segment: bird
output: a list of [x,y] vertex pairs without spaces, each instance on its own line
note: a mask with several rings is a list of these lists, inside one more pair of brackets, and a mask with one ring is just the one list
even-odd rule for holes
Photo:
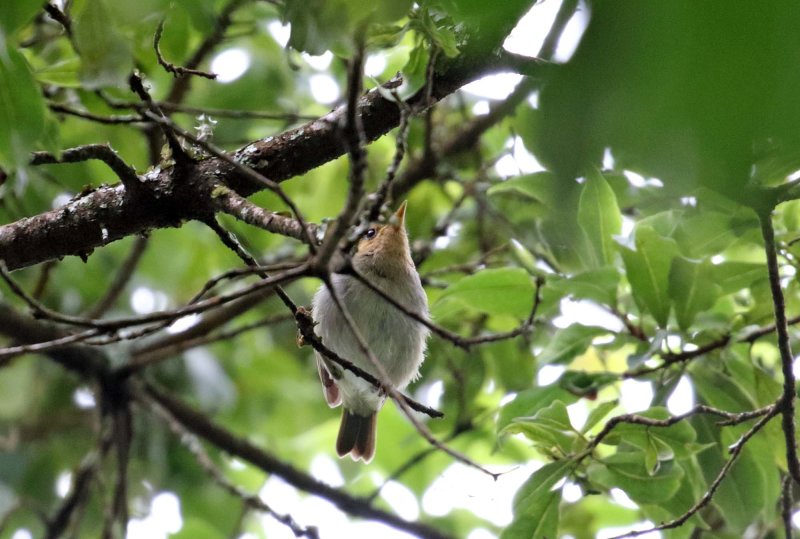
[[[419,376],[419,368],[424,360],[429,332],[426,326],[400,310],[355,277],[346,273],[332,273],[331,285],[372,354],[383,368],[379,369],[362,350],[357,339],[324,283],[319,288],[313,298],[312,315],[316,322],[315,331],[324,345],[341,357],[400,391]],[[429,317],[427,297],[411,255],[405,224],[407,202],[403,202],[385,224],[371,224],[359,239],[352,260],[352,269],[408,310],[428,321]],[[331,408],[342,405],[342,415],[335,448],[340,458],[349,455],[355,461],[371,462],[376,450],[376,417],[386,398],[386,393],[364,379],[328,360],[316,351],[316,362],[326,401]]]

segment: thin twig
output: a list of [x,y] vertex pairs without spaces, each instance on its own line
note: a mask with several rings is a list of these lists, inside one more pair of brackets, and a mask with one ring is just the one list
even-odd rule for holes
[[191,159],[182,146],[176,137],[173,129],[168,128],[164,122],[168,121],[167,117],[150,95],[141,77],[136,73],[132,73],[128,79],[129,85],[131,89],[142,101],[148,109],[141,112],[152,120],[156,120],[167,141],[173,157],[176,163],[183,164],[191,162]]
[[363,34],[360,34],[359,40],[356,45],[354,54],[349,63],[348,70],[347,102],[345,112],[343,132],[343,136],[350,162],[349,187],[345,204],[336,220],[329,226],[316,258],[315,265],[321,269],[327,269],[329,262],[353,223],[358,212],[364,193],[364,177],[367,164],[367,156],[364,147],[365,139],[361,117],[358,113],[358,101],[361,94],[364,62],[364,47]]
[[38,278],[31,296],[35,299],[40,300],[43,296],[49,283],[53,268],[56,266],[56,262],[52,260],[43,263]]
[[[218,16],[212,33],[208,35],[184,64],[184,69],[196,69],[203,61],[214,49],[224,39],[226,31],[233,21],[232,17],[235,11],[244,4],[246,0],[231,0],[222,10]],[[172,103],[178,103],[182,102],[189,89],[193,78],[189,77],[175,78],[173,85],[169,91],[165,101]]]
[[59,158],[47,152],[33,152],[30,164],[35,166],[37,165],[81,162],[94,159],[104,162],[119,178],[127,190],[132,191],[142,186],[135,170],[131,167],[107,144],[89,144],[62,151]]
[[49,103],[48,106],[52,111],[73,116],[90,121],[107,125],[131,124],[138,123],[146,123],[149,122],[140,115],[110,116],[105,116],[99,115],[86,111],[75,109],[59,103]]
[[391,187],[396,177],[404,157],[407,151],[407,141],[410,123],[411,111],[407,104],[401,99],[397,91],[393,89],[391,94],[398,106],[400,113],[400,121],[396,137],[395,152],[392,160],[387,170],[384,180],[372,197],[371,201],[371,205],[367,212],[362,224],[366,224],[377,220],[384,206],[391,206],[392,202],[391,196]]
[[205,296],[215,287],[223,281],[234,280],[247,276],[258,275],[264,272],[271,273],[269,272],[287,270],[299,267],[302,264],[308,262],[305,260],[298,260],[289,262],[272,264],[266,265],[250,266],[242,268],[235,268],[227,271],[211,279],[205,283],[200,291],[196,293],[189,302],[190,304],[198,302]]
[[226,186],[221,185],[213,191],[213,204],[217,209],[253,226],[275,233],[307,242],[316,237],[318,227],[314,224],[307,224],[304,231],[303,226],[299,220],[292,219],[278,213],[267,210],[251,202]]
[[[266,472],[280,477],[294,487],[319,496],[329,501],[342,510],[352,515],[377,520],[427,539],[447,539],[448,535],[426,524],[407,521],[393,514],[373,507],[364,499],[354,497],[336,488],[327,485],[293,467],[260,448],[255,446],[246,439],[235,435],[215,423],[203,414],[191,408],[182,402],[148,384],[143,386],[142,390],[160,405],[188,430],[229,454],[248,462]],[[135,395],[138,399],[141,392],[137,391]]]
[[[129,402],[115,403],[115,409],[111,412],[114,437],[114,445],[116,449],[116,477],[113,491],[110,522],[118,525],[120,529],[126,529],[128,521],[128,502],[127,498],[128,486],[128,468],[130,457],[130,447],[133,435],[133,422]],[[108,534],[109,539],[114,537],[113,533]]]
[[[642,367],[626,371],[621,374],[621,378],[636,378],[662,370],[677,363],[684,363],[712,352],[725,347],[731,342],[732,334],[724,334],[715,340],[695,349],[672,353],[666,353],[661,356],[664,360],[661,364],[651,367]],[[760,339],[775,332],[776,327],[774,323],[751,331],[737,339],[736,342],[741,343],[747,343],[751,344]],[[790,326],[796,325],[800,323],[800,315],[787,319],[787,324]]]
[[786,447],[786,456],[789,473],[796,482],[800,482],[800,461],[798,461],[795,420],[795,403],[796,393],[793,366],[794,357],[790,346],[783,291],[781,285],[777,257],[777,253],[771,215],[771,211],[761,211],[759,216],[767,261],[768,273],[774,308],[775,324],[784,380],[781,402],[782,424]]
[[311,539],[317,539],[319,536],[316,527],[303,528],[288,514],[280,514],[267,505],[258,495],[248,493],[227,479],[223,471],[218,468],[195,435],[190,433],[188,429],[157,401],[145,393],[141,393],[139,397],[147,406],[151,413],[163,420],[179,441],[193,456],[206,473],[222,488],[235,497],[241,499],[245,507],[268,514],[289,528],[296,537],[307,537]]
[[664,419],[656,419],[634,414],[625,414],[616,416],[607,421],[602,429],[588,444],[584,450],[575,457],[576,461],[581,460],[590,455],[619,424],[630,424],[641,425],[649,427],[664,428],[674,425],[690,417],[700,414],[714,415],[723,418],[718,424],[722,426],[736,425],[749,420],[767,415],[775,415],[776,404],[772,404],[755,410],[737,413],[729,412],[704,405],[697,405],[685,413],[668,417]]
[[77,326],[93,328],[105,333],[125,327],[142,325],[151,323],[177,319],[191,314],[195,314],[228,303],[237,299],[270,287],[274,287],[282,283],[294,280],[309,273],[307,264],[302,264],[294,268],[261,280],[245,288],[227,294],[214,297],[173,310],[155,312],[145,315],[105,320],[94,320],[64,314],[50,309],[28,296],[10,276],[2,260],[0,260],[0,275],[6,282],[15,294],[24,300],[33,311],[36,316],[48,318],[54,321]]
[[160,50],[160,41],[162,36],[164,24],[164,20],[159,22],[159,23],[154,36],[153,47],[156,54],[158,63],[168,72],[173,74],[175,78],[183,77],[187,75],[192,75],[214,80],[218,77],[216,74],[203,71],[191,68],[177,66],[165,60]]
[[578,0],[563,0],[552,25],[539,51],[538,56],[544,59],[551,59],[555,54],[558,44],[566,26],[573,15],[578,5]]
[[32,353],[43,353],[62,348],[68,345],[84,341],[101,333],[99,329],[90,329],[85,331],[38,343],[5,347],[0,349],[0,368],[8,364],[12,358],[25,354]]
[[[233,233],[223,228],[214,218],[210,218],[206,223],[217,235],[224,245],[234,252],[238,256],[250,267],[258,267],[258,262],[240,243]],[[297,306],[280,286],[276,286],[275,291],[279,298],[293,314],[297,311]],[[263,269],[257,274],[264,279],[268,279],[269,275]]]
[[769,412],[740,437],[731,449],[729,457],[703,496],[689,509],[677,518],[650,528],[631,532],[616,536],[610,539],[620,539],[637,536],[660,530],[678,528],[704,507],[709,504],[720,485],[739,456],[747,442],[771,420],[780,410],[780,406],[773,406]]
[[622,373],[621,377],[625,379],[639,377],[656,372],[678,363],[685,363],[694,359],[705,355],[713,351],[724,347],[728,345],[731,339],[731,334],[725,334],[717,339],[694,349],[675,353],[664,353],[662,356],[663,360],[661,364],[651,367],[641,367],[626,371]]
[[789,474],[783,476],[781,483],[781,515],[784,529],[785,539],[791,539],[794,533],[792,528],[794,528],[792,520],[793,512],[793,494],[792,496],[793,479]]
[[181,341],[174,342],[166,346],[132,356],[129,369],[133,371],[140,370],[146,367],[162,361],[189,349],[220,341],[232,339],[246,332],[281,322],[291,320],[295,318],[290,314],[280,314],[266,317],[255,322],[230,330],[214,334],[209,334]]
[[71,489],[61,504],[53,517],[49,520],[44,538],[49,539],[56,539],[61,537],[73,521],[74,517],[79,511],[80,507],[87,503],[90,496],[90,486],[98,470],[101,458],[98,452],[93,449],[83,460],[73,476]]

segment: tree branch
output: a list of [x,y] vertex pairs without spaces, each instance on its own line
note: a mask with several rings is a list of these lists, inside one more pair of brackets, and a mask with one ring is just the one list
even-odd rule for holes
[[788,326],[785,309],[785,301],[781,285],[777,257],[777,252],[770,210],[759,212],[759,216],[767,261],[770,286],[772,294],[776,329],[781,360],[782,373],[784,378],[780,409],[782,416],[782,429],[784,434],[787,463],[789,473],[795,481],[800,483],[800,461],[798,461],[795,419],[795,403],[796,393],[793,366],[794,358],[789,341]]
[[[95,248],[127,236],[158,228],[174,227],[208,212],[211,186],[222,181],[242,196],[247,196],[266,187],[244,174],[232,164],[220,158],[210,158],[183,168],[156,168],[142,176],[146,194],[129,198],[120,186],[102,187],[63,207],[0,227],[0,257],[11,270],[70,255],[87,255]],[[250,167],[259,174],[277,183],[304,173],[344,154],[347,149],[340,135],[340,127],[347,109],[343,106],[314,121],[276,136],[255,141],[229,154],[233,161]],[[432,98],[437,101],[469,82],[497,70],[494,48],[488,48],[473,57],[456,58],[435,74],[431,87]],[[357,108],[366,141],[373,141],[398,125],[402,116],[397,104],[384,98],[379,89],[373,89],[358,99]],[[415,114],[424,109],[427,87],[405,101],[408,109]],[[411,184],[398,177],[392,190],[394,198],[409,189]],[[383,85],[390,89],[400,82],[395,80]]]

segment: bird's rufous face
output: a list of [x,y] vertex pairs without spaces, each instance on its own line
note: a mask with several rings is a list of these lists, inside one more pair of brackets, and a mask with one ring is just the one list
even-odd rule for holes
[[376,224],[371,226],[363,235],[358,244],[355,257],[361,258],[363,262],[376,264],[381,263],[404,262],[408,256],[408,244],[404,224],[404,220],[406,204],[403,203],[387,224]]

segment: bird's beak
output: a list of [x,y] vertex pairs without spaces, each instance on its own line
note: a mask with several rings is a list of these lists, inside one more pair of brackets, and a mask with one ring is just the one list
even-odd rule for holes
[[405,213],[407,205],[407,201],[403,201],[401,205],[389,220],[389,224],[390,224],[398,228],[403,228],[404,224]]

